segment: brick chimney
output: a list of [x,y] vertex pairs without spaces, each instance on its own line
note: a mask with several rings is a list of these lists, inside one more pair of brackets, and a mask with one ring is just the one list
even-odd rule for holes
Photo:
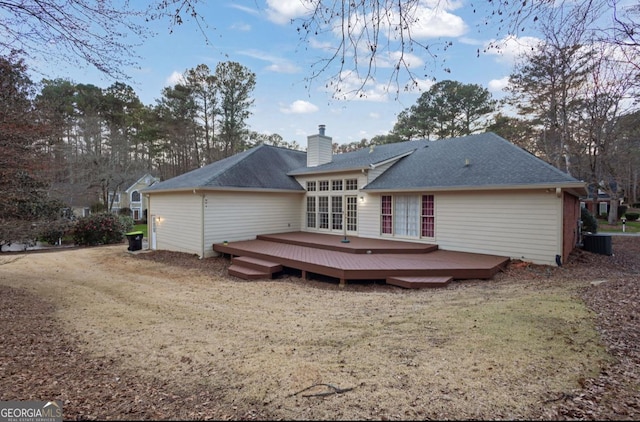
[[328,163],[332,161],[332,138],[325,135],[325,125],[321,124],[319,127],[319,134],[308,136],[307,145],[307,167],[313,167]]

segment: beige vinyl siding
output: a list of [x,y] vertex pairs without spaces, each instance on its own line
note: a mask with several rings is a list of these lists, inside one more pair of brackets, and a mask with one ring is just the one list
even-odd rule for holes
[[[538,191],[474,192],[435,192],[435,239],[403,238],[395,236],[382,236],[380,229],[380,194],[365,195],[365,203],[359,203],[359,236],[365,237],[415,241],[429,243],[435,242],[440,249],[447,250],[498,255],[545,265],[555,265],[555,254],[561,254],[562,236],[562,201],[552,192]],[[396,193],[421,195],[424,193]]]
[[461,193],[441,193],[436,195],[436,242],[441,249],[508,256],[513,259],[520,259],[538,264],[555,265],[555,255],[561,253],[562,213],[561,200],[552,192],[542,190],[535,192]]
[[149,219],[153,215],[157,217],[156,236],[156,249],[201,254],[201,196],[186,191],[185,193],[155,194],[150,195]]
[[387,170],[394,164],[398,161],[397,160],[393,160],[393,161],[386,163],[376,167],[373,169],[369,169],[367,175],[367,179],[366,183],[370,183],[372,182],[383,173]]
[[205,229],[204,246],[205,256],[214,256],[213,243],[221,243],[225,240],[234,241],[254,239],[258,234],[267,234],[301,230],[301,217],[304,195],[299,193],[253,192],[217,192],[205,194]]
[[380,222],[380,214],[381,208],[380,199],[381,195],[377,194],[369,194],[365,193],[361,194],[365,201],[359,201],[358,205],[359,227],[359,234],[362,237],[377,238],[383,237],[381,235]]

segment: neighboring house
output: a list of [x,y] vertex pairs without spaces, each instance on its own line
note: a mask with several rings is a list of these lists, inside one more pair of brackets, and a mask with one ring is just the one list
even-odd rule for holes
[[[596,217],[609,214],[612,199],[610,195],[599,187],[597,184],[592,183],[588,185],[587,189],[588,193],[586,196],[581,198],[581,205],[588,209],[591,214]],[[618,184],[612,181],[609,185],[611,191],[620,193],[618,190]],[[623,198],[617,199],[618,205],[622,204]]]
[[193,253],[205,258],[214,255],[212,244],[252,239],[257,235],[293,231],[306,231],[437,244],[440,249],[499,255],[535,263],[553,265],[565,261],[577,243],[580,214],[579,197],[586,194],[585,183],[581,182],[492,133],[433,141],[422,140],[381,145],[343,154],[332,155],[332,138],[325,135],[324,126],[320,126],[319,134],[308,137],[308,150],[304,152],[263,145],[149,187],[142,192],[149,200],[150,248]]
[[53,182],[50,187],[49,193],[52,198],[60,199],[68,208],[63,210],[65,218],[79,218],[88,216],[91,212],[91,207],[96,201],[98,194],[95,190],[88,189],[86,185],[81,183]]
[[113,192],[109,192],[108,199],[110,203],[113,198],[111,212],[118,213],[121,208],[129,208],[131,211],[131,216],[135,221],[145,219],[144,211],[148,209],[147,198],[142,195],[141,191],[159,182],[159,179],[148,173],[142,176],[125,183],[126,189]]

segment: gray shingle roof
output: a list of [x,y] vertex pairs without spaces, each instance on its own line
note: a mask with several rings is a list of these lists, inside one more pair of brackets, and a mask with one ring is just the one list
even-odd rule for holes
[[156,184],[144,190],[146,192],[187,189],[208,188],[235,188],[258,189],[287,190],[303,191],[304,190],[296,180],[287,174],[290,170],[306,166],[306,152],[298,151],[266,145],[261,145],[251,149],[192,171]]
[[405,142],[391,144],[377,145],[373,148],[365,148],[355,151],[347,153],[333,155],[332,162],[314,167],[303,167],[289,172],[290,175],[303,175],[307,174],[360,169],[368,167],[408,153],[422,146],[425,141],[409,141]]
[[380,145],[348,153],[334,155],[331,163],[313,167],[306,167],[306,153],[267,145],[259,146],[149,187],[145,192],[207,188],[230,188],[305,191],[293,176],[366,168],[398,157],[398,161],[365,188],[365,190],[386,190],[452,188],[470,188],[512,186],[545,185],[579,187],[581,182],[493,133],[485,133],[470,136],[432,141],[422,140]]
[[[464,137],[422,142],[423,148],[419,148],[412,154],[400,160],[366,187],[365,190],[386,190],[459,187],[508,186],[542,185],[549,184],[577,185],[581,182],[504,139],[492,133],[484,133]],[[468,159],[469,164],[465,165]]]

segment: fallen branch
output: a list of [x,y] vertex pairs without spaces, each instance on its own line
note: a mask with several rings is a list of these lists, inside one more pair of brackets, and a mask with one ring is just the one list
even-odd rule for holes
[[14,257],[10,257],[12,258],[6,257],[0,257],[0,265],[6,265],[16,261],[22,258],[24,256],[18,256]]
[[559,397],[551,399],[546,400],[541,403],[546,404],[562,400],[569,399],[571,399],[575,396],[572,394],[562,393]]
[[330,384],[320,383],[319,384],[315,384],[297,392],[290,395],[286,397],[292,397],[318,386],[325,386],[331,389],[333,391],[328,391],[316,393],[308,394],[303,394],[302,397],[319,397],[331,395],[336,394],[341,394],[350,391],[354,389],[353,387],[345,388],[340,388]]

